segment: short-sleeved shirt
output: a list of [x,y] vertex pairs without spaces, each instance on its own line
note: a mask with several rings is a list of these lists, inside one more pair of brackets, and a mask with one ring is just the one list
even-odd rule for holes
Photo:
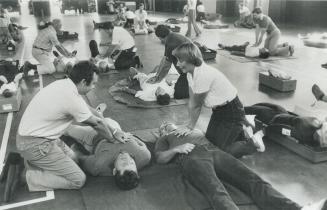
[[142,13],[140,10],[136,10],[135,13],[136,19],[139,21],[145,21],[147,17],[147,12],[144,10],[142,10]]
[[197,8],[197,12],[201,12],[204,13],[205,12],[205,8],[204,5],[198,5]]
[[124,50],[129,49],[135,46],[135,42],[133,38],[129,32],[123,28],[121,27],[114,27],[112,37],[112,44],[120,45],[119,46],[120,50]]
[[245,48],[245,56],[248,57],[258,57],[260,53],[259,52],[259,48],[257,47],[253,47],[249,45]]
[[242,9],[239,10],[239,13],[244,16],[249,16],[251,13],[248,7],[244,6],[243,5]]
[[210,66],[203,62],[201,66],[195,68],[193,75],[193,77],[191,73],[187,73],[187,77],[189,85],[194,94],[208,93],[204,101],[204,105],[207,107],[212,108],[215,106],[224,104],[233,100],[237,95],[237,91],[231,82],[227,79],[225,75],[218,70]]
[[128,19],[134,19],[135,17],[135,15],[133,11],[126,11],[125,13],[125,17]]
[[189,10],[196,10],[196,8],[197,0],[188,0],[187,3]]
[[170,134],[161,138],[157,140],[155,147],[155,152],[164,151],[171,149],[175,147],[183,144],[190,143],[196,145],[203,145],[210,144],[210,143],[206,138],[202,131],[198,130],[199,129],[194,129],[189,135],[185,136],[178,137],[174,134]]
[[66,79],[59,80],[52,83],[37,93],[27,107],[22,117],[18,130],[18,134],[21,136],[27,136],[38,137],[55,140],[59,138],[64,132],[74,121],[78,122],[82,122],[90,118],[92,114],[88,106],[82,97],[78,92],[76,85],[68,78]]
[[35,46],[39,48],[41,48],[50,52],[52,50],[53,46],[59,45],[60,43],[57,37],[57,33],[54,27],[50,25],[47,28],[40,30],[35,40],[34,41],[33,46]]
[[265,31],[269,34],[275,30],[278,29],[274,22],[272,20],[269,16],[263,15],[263,18],[261,19],[254,18],[254,23],[259,25],[260,28],[264,28],[268,29]]
[[165,48],[165,52],[164,54],[167,58],[169,62],[173,63],[178,72],[181,73],[181,69],[177,66],[177,59],[176,57],[172,55],[173,50],[177,48],[179,46],[184,43],[191,43],[192,41],[186,37],[180,34],[174,33],[175,32],[170,32],[166,39]]

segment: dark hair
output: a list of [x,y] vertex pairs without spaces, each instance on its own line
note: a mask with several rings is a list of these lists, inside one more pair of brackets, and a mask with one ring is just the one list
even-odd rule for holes
[[262,13],[262,9],[260,7],[256,7],[252,12],[254,14],[261,14]]
[[139,7],[144,6],[144,5],[145,4],[141,3],[140,2]]
[[179,60],[181,61],[185,61],[188,63],[190,63],[198,67],[199,66],[201,66],[203,62],[203,59],[202,54],[200,50],[195,44],[191,43],[186,43],[182,44],[175,49],[172,54]]
[[77,63],[76,63],[71,70],[67,72],[68,74],[68,78],[69,78],[76,84],[77,84],[83,80],[84,78],[86,82],[86,85],[89,85],[93,79],[93,77],[94,73],[98,74],[99,72],[98,67],[97,69],[96,65],[89,61],[81,61]]
[[270,54],[269,52],[260,52],[259,57],[260,58],[266,59],[267,58],[271,55]]
[[39,23],[38,28],[40,30],[42,30],[49,27],[50,25],[54,25],[53,24],[52,22],[46,22],[46,24],[45,22],[43,26],[43,23],[41,26]]
[[108,29],[106,30],[114,29],[114,24],[112,22],[108,21],[106,22],[100,23],[99,25],[99,29]]
[[158,25],[155,30],[155,33],[157,37],[161,38],[165,38],[169,35],[170,31],[168,27],[164,25]]
[[121,189],[124,190],[130,190],[135,188],[138,186],[140,178],[136,172],[135,171],[127,170],[121,175],[119,171],[118,170],[114,178],[115,180],[116,185]]
[[165,93],[167,94],[159,95],[157,97],[157,103],[160,105],[168,105],[170,102],[170,98],[169,94]]

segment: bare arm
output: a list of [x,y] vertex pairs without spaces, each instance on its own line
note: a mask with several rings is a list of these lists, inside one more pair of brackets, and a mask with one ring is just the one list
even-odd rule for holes
[[61,44],[59,44],[55,46],[58,51],[63,55],[66,57],[70,57],[73,55]]
[[92,115],[90,118],[83,122],[82,123],[86,124],[92,127],[96,130],[99,135],[105,139],[106,139],[110,142],[114,142],[114,138],[110,129],[109,129],[110,127],[105,123],[103,118],[99,118],[95,116]]
[[123,87],[121,90],[124,92],[128,93],[132,95],[134,95],[138,92],[136,90],[128,88],[129,87]]
[[187,154],[191,152],[194,149],[195,145],[188,143],[187,143],[175,147],[165,151],[159,151],[155,153],[157,163],[161,164],[165,164],[172,160],[175,156],[177,154]]
[[191,129],[194,129],[200,115],[203,103],[205,98],[207,94],[207,92],[199,94],[194,94],[192,90],[190,88],[190,98],[188,106],[190,121],[187,127]]
[[167,57],[164,56],[161,60],[161,61],[157,70],[156,75],[148,80],[147,83],[150,83],[152,84],[163,81],[161,80],[166,77],[171,67],[172,63],[169,61],[168,61]]

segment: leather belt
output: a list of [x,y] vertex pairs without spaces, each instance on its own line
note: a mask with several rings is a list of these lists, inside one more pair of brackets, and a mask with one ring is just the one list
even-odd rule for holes
[[52,50],[49,50],[35,46],[34,44],[33,47],[33,48],[38,49],[43,51],[50,52]]

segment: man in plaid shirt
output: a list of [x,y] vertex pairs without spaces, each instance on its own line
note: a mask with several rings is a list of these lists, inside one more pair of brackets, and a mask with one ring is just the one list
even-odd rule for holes
[[51,52],[54,45],[60,53],[66,57],[72,57],[75,55],[70,52],[58,41],[57,34],[61,29],[62,25],[60,19],[54,19],[53,21],[44,25],[45,26],[39,25],[44,28],[40,30],[33,44],[32,54],[35,59],[41,64],[37,66],[27,61],[25,62],[24,67],[24,73],[26,77],[28,71],[32,69],[36,70],[40,74],[53,74],[56,70],[55,66],[53,63],[53,57]]

